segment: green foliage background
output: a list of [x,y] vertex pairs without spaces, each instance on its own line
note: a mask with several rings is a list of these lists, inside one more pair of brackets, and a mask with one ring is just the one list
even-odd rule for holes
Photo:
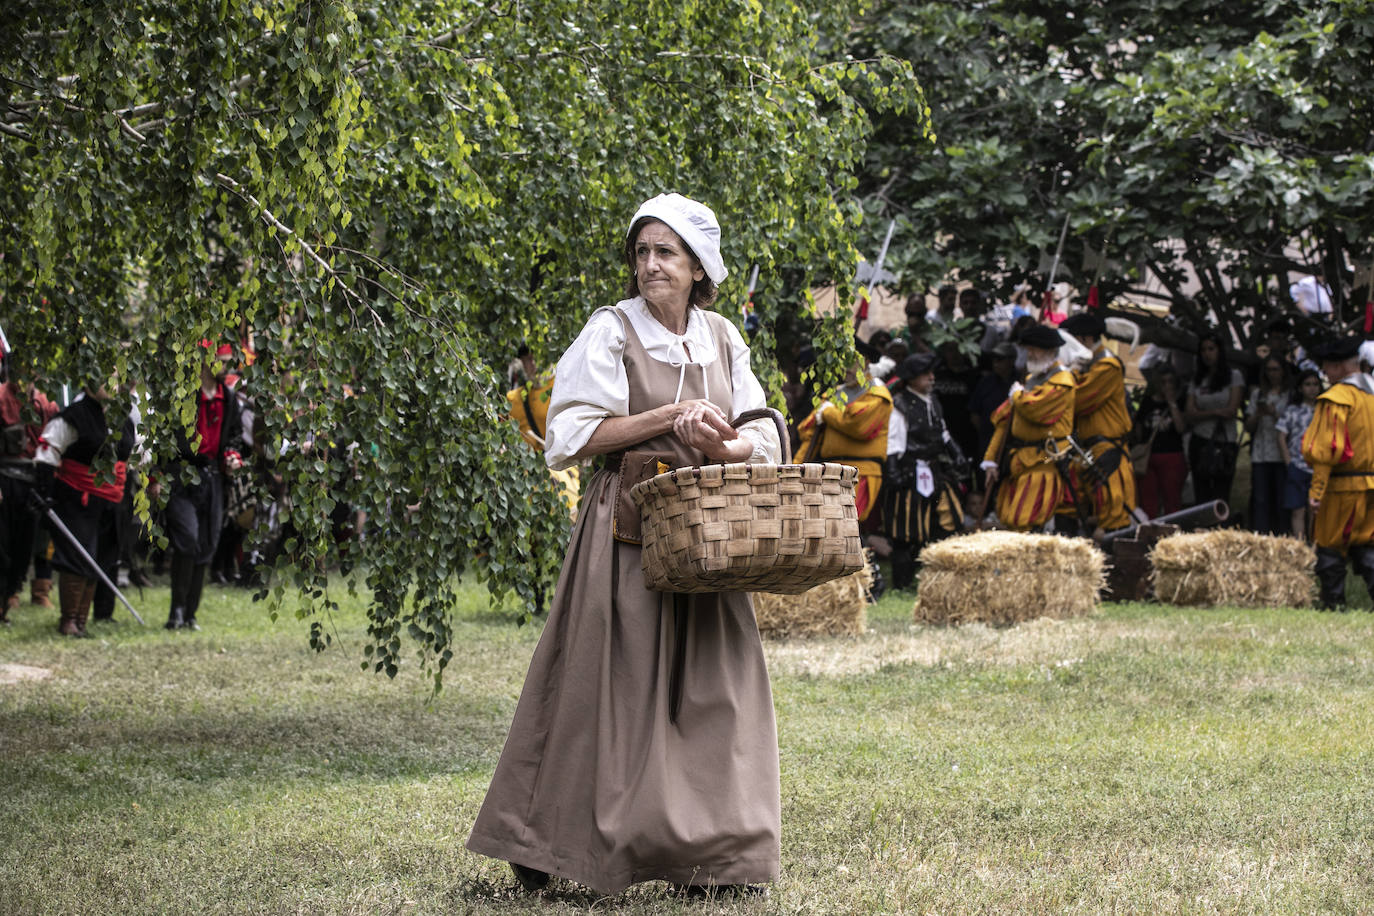
[[[136,382],[145,396],[146,429],[159,459],[190,422],[204,339],[228,342],[252,335],[258,358],[244,376],[264,422],[259,439],[291,490],[290,520],[298,533],[273,589],[304,588],[307,616],[334,607],[323,565],[336,552],[327,515],[339,500],[369,512],[374,524],[362,570],[371,592],[369,664],[394,676],[408,636],[438,677],[452,657],[452,577],[474,565],[496,593],[516,592],[530,609],[556,572],[567,523],[547,475],[504,420],[499,370],[524,338],[544,363],[558,356],[594,308],[617,300],[625,278],[616,256],[626,220],[641,199],[671,189],[707,200],[725,224],[723,311],[742,300],[750,264],[760,264],[764,329],[754,346],[767,380],[773,327],[786,313],[805,312],[810,283],[851,277],[856,257],[851,236],[863,215],[852,194],[873,111],[908,111],[913,136],[926,134],[929,117],[909,67],[885,56],[859,62],[836,52],[862,4],[828,4],[822,14],[777,1],[490,3],[429,0],[408,3],[166,0],[133,5],[15,0],[0,35],[0,205],[4,323],[24,358],[51,380]],[[834,372],[849,344],[843,317],[821,325],[818,373]],[[322,645],[330,636],[318,617],[311,639]]]
[[1362,319],[1374,257],[1374,218],[1368,205],[1374,185],[1374,88],[1367,63],[1374,53],[1374,5],[1364,0],[1196,0],[1095,0],[910,3],[880,0],[849,44],[853,54],[890,53],[910,62],[934,109],[935,149],[911,141],[915,123],[904,113],[879,113],[857,190],[870,214],[865,245],[875,248],[889,217],[899,221],[888,263],[910,291],[936,284],[949,271],[1003,294],[1025,279],[1041,285],[1065,221],[1069,233],[1058,275],[1084,290],[1098,279],[1105,302],[1124,292],[1167,305],[1189,326],[1221,325],[1247,344],[1278,311],[1289,311],[1289,275],[1316,274],[1327,282],[1345,321]]

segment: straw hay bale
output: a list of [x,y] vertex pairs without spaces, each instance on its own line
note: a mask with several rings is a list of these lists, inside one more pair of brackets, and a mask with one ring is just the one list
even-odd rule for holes
[[918,596],[913,612],[916,623],[957,624],[977,622],[1001,626],[1041,617],[1065,618],[1092,613],[1104,584],[1105,556],[1088,540],[1046,535],[999,531],[990,531],[949,538],[922,549]]
[[1157,542],[1151,553],[1155,595],[1160,601],[1187,606],[1307,607],[1313,604],[1315,584],[1314,571],[1316,556],[1312,547],[1294,538],[1259,534],[1233,529],[1218,529],[1172,535]]
[[[866,628],[866,609],[870,600],[869,589],[872,584],[871,567],[866,563],[863,568],[851,574],[821,584],[799,594],[752,593],[759,632],[765,637],[774,638],[855,635],[862,634]],[[865,560],[871,559],[865,549]]]

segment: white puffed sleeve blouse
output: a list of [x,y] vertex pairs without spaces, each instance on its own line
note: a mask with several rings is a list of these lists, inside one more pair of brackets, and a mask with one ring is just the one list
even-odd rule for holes
[[[546,425],[546,462],[554,471],[572,466],[601,421],[608,417],[628,415],[629,385],[622,359],[625,343],[623,325],[617,316],[604,311],[594,314],[558,363]],[[731,406],[734,415],[767,406],[765,394],[750,366],[750,350],[737,329],[727,321],[730,353],[719,355],[705,315],[695,308],[689,310],[685,334],[674,335],[654,318],[642,297],[617,302],[621,317],[630,322],[650,357],[680,369],[680,380],[690,372],[703,371],[719,358],[729,358],[733,391]],[[782,451],[773,422],[764,420],[745,424],[740,431],[755,445],[750,462],[779,462]]]

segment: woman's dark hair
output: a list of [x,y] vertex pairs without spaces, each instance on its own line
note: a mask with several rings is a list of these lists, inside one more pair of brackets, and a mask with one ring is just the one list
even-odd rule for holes
[[[631,272],[626,291],[627,298],[635,298],[641,294],[637,282],[635,248],[639,236],[644,226],[651,222],[662,222],[652,217],[644,217],[633,226],[627,236],[624,248],[624,259]],[[717,285],[707,276],[703,275],[702,279],[694,281],[689,297],[689,305],[705,309],[714,304],[717,294]],[[700,266],[700,259],[684,241],[682,246]]]
[[[1289,389],[1288,376],[1288,367],[1283,360],[1270,354],[1261,362],[1260,367],[1258,388],[1262,393],[1272,390],[1281,393]],[[1278,365],[1280,369],[1280,379],[1277,385],[1271,385],[1269,380],[1268,371],[1270,364]]]
[[1149,373],[1146,382],[1146,391],[1149,395],[1157,400],[1164,400],[1163,387],[1163,380],[1167,377],[1173,377],[1176,382],[1180,382],[1179,374],[1171,365],[1165,364],[1159,366]]
[[1308,368],[1301,371],[1297,376],[1290,393],[1290,403],[1297,405],[1303,403],[1302,387],[1309,378],[1315,379],[1321,384],[1321,376],[1316,370]]
[[[1197,358],[1194,381],[1198,388],[1212,392],[1218,392],[1230,387],[1231,377],[1231,370],[1227,356],[1227,351],[1220,335],[1214,330],[1210,330],[1200,335],[1197,350]],[[1217,360],[1214,366],[1209,368],[1201,356],[1202,345],[1209,341],[1216,345],[1218,353]]]

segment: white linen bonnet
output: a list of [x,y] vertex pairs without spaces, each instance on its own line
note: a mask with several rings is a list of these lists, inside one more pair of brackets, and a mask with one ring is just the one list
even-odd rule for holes
[[707,276],[718,285],[728,276],[720,252],[721,229],[713,211],[704,204],[676,193],[659,195],[644,202],[634,214],[627,231],[627,241],[637,225],[645,218],[654,218],[664,223],[678,235],[700,262]]

